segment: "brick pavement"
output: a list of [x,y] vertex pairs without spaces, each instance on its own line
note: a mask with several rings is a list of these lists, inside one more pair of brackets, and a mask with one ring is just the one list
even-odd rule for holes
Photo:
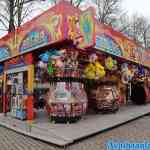
[[58,147],[50,145],[40,141],[38,141],[29,137],[22,135],[8,129],[1,127],[0,128],[0,150],[55,150],[59,149]]
[[[146,140],[150,141],[150,116],[146,116],[142,118],[119,127],[112,130],[108,131],[78,142],[67,147],[66,150],[106,150],[105,144],[108,139],[119,140],[127,140],[133,142],[140,142]],[[56,146],[39,141],[36,140],[25,136],[4,128],[2,127],[0,127],[0,150],[63,150],[63,148],[56,147]]]
[[106,145],[105,145],[107,141],[111,139],[114,140],[118,140],[134,142],[140,142],[149,141],[150,144],[150,116],[147,116],[143,118],[129,123],[127,124],[114,129],[95,136],[90,138],[83,141],[81,141],[69,147],[68,150],[106,150]]

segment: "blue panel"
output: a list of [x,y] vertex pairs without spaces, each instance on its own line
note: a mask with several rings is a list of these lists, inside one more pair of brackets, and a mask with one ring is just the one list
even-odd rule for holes
[[122,50],[120,49],[118,44],[110,37],[104,34],[103,34],[99,36],[96,36],[96,44],[95,48],[99,49],[114,55],[118,56],[122,56]]
[[35,31],[31,31],[30,34],[29,32],[23,41],[20,47],[20,50],[21,52],[33,50],[33,49],[38,48],[47,44],[48,44],[48,40],[49,40],[48,34],[44,31],[42,30],[37,31],[39,30]]
[[10,57],[10,52],[8,48],[6,47],[0,47],[0,60],[2,60]]

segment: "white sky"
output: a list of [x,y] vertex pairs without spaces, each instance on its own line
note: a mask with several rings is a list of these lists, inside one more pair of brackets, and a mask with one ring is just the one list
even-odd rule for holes
[[123,8],[125,8],[128,12],[129,16],[130,15],[136,12],[139,14],[141,14],[147,17],[150,17],[150,0],[122,0],[123,2]]

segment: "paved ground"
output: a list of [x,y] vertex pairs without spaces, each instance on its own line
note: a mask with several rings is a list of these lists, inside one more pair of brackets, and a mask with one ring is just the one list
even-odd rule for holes
[[[108,139],[125,140],[129,140],[132,142],[138,142],[145,140],[149,140],[150,142],[150,116],[147,116],[140,119],[127,124],[120,127],[114,129],[110,131],[105,132],[89,138],[73,144],[66,148],[66,150],[106,150],[105,144]],[[35,140],[16,133],[7,129],[0,127],[0,150],[62,150],[63,148],[56,147],[56,146],[45,143],[38,141]]]
[[95,133],[98,133],[105,130],[115,126],[129,121],[144,115],[146,114],[150,114],[150,104],[146,105],[139,106],[135,105],[130,105],[122,107],[121,107],[117,113],[109,114],[95,114],[95,112],[86,114],[88,115],[83,116],[81,120],[76,123],[72,124],[55,124],[49,121],[48,117],[43,110],[37,113],[37,116],[35,120],[31,123],[13,118],[7,114],[7,117],[4,117],[4,113],[0,115],[0,124],[16,131],[23,134],[28,135],[37,139],[41,139],[50,143],[54,143],[57,145],[61,145],[61,146],[70,144],[77,140],[87,136],[92,135]]

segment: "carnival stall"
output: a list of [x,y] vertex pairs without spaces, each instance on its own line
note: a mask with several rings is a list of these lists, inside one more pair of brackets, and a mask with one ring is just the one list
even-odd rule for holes
[[[57,122],[75,122],[81,118],[93,104],[94,109],[103,112],[108,112],[117,111],[121,105],[125,105],[131,99],[134,103],[138,103],[136,98],[140,96],[141,103],[146,103],[150,101],[149,77],[150,57],[150,52],[145,50],[141,45],[139,45],[129,38],[108,26],[100,23],[96,20],[94,10],[90,8],[84,11],[74,7],[67,2],[61,1],[60,3],[29,22],[18,28],[13,32],[0,39],[0,62],[4,69],[2,73],[3,82],[2,86],[3,104],[3,113],[10,112],[11,115],[20,119],[26,120],[33,120],[36,116],[34,113],[34,109],[44,109],[45,107],[51,120]],[[137,95],[136,89],[141,95]],[[138,81],[142,79],[142,83]]]

